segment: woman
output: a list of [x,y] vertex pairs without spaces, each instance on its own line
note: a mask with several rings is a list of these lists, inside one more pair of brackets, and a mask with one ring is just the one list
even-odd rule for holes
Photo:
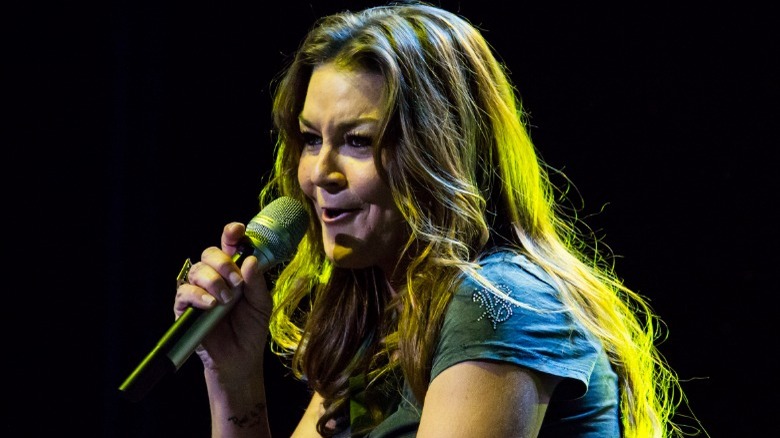
[[576,234],[575,224],[558,210],[550,182],[525,128],[524,114],[508,76],[477,29],[463,18],[436,7],[420,3],[377,7],[325,17],[308,34],[275,88],[274,120],[278,136],[274,174],[260,196],[261,206],[281,195],[301,201],[313,219],[294,256],[274,277],[271,292],[253,256],[237,267],[231,257],[246,231],[242,223],[227,224],[220,248],[207,248],[177,291],[174,309],[177,316],[190,306],[207,309],[236,295],[240,301],[197,350],[205,369],[214,437],[270,436],[263,379],[263,351],[269,335],[276,352],[290,358],[294,374],[308,383],[313,395],[293,436],[370,436],[471,437],[594,436],[661,437],[681,434],[671,419],[681,395],[676,378],[655,347],[657,320],[645,301],[622,284],[609,265]]

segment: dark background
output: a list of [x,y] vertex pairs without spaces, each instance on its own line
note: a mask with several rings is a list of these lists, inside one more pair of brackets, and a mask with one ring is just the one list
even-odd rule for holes
[[[174,279],[185,257],[198,258],[203,247],[218,244],[222,226],[231,220],[246,221],[257,213],[257,192],[272,160],[269,84],[317,16],[372,2],[324,1],[245,2],[115,1],[95,3],[53,2],[7,13],[5,61],[8,133],[5,178],[7,234],[6,257],[17,261],[5,275],[22,281],[8,287],[5,320],[9,426],[20,431],[16,436],[47,436],[61,432],[104,437],[208,437],[208,408],[199,361],[193,358],[138,404],[120,400],[117,388],[173,321]],[[777,13],[746,3],[701,7],[658,2],[615,6],[461,0],[434,2],[464,15],[481,28],[507,64],[532,121],[532,136],[546,162],[566,173],[579,190],[571,192],[574,207],[617,256],[616,267],[629,286],[645,295],[666,323],[669,336],[660,348],[679,374],[693,410],[712,437],[760,436],[775,426],[777,322],[776,156],[780,90]],[[305,403],[305,389],[290,379],[277,361],[269,358],[268,389],[274,432],[288,436]]]

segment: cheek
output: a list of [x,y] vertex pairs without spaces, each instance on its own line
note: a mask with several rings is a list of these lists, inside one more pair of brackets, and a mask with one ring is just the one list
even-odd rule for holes
[[367,202],[386,206],[392,198],[390,194],[390,187],[381,179],[377,170],[372,162],[362,162],[351,167],[348,176],[352,190],[362,199]]
[[305,194],[310,195],[311,193],[311,185],[310,170],[311,168],[306,159],[302,157],[299,161],[297,171],[297,177],[299,185]]

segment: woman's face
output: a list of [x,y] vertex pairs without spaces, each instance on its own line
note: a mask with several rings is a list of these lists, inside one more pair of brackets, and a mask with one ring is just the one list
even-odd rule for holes
[[389,186],[380,177],[374,159],[377,138],[384,116],[383,76],[360,69],[351,69],[328,63],[316,67],[311,76],[299,123],[303,139],[303,147],[298,167],[298,181],[305,194],[310,198],[322,229],[323,243],[326,255],[336,266],[351,268],[379,267],[389,276],[394,268],[401,248],[407,237],[405,222],[394,204]]

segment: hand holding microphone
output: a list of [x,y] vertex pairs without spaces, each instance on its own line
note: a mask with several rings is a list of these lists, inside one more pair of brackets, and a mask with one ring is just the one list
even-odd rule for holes
[[[241,357],[247,354],[262,355],[263,348],[258,348],[258,342],[263,342],[271,306],[262,272],[292,257],[308,226],[308,217],[302,205],[292,198],[282,197],[270,203],[246,225],[245,232],[239,223],[226,226],[222,236],[222,249],[210,248],[203,252],[201,262],[195,265],[190,276],[195,280],[194,284],[180,285],[174,310],[179,317],[153,349],[121,385],[119,389],[128,400],[137,401],[143,398],[162,377],[179,369],[208,334],[216,330],[222,331],[219,344],[212,345],[210,351],[199,352],[206,367],[210,366],[221,357]],[[256,265],[242,262],[249,256],[256,256]],[[226,366],[243,367],[242,363],[227,361]],[[233,310],[225,325],[217,326]],[[248,291],[246,299],[242,299],[242,291]],[[245,301],[238,309],[232,310],[241,301]]]

